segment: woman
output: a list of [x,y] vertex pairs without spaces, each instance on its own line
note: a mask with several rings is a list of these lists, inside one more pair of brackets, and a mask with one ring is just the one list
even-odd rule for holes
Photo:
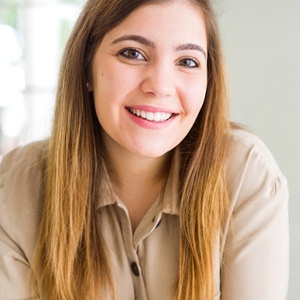
[[49,141],[39,142],[14,151],[5,158],[1,167],[2,192],[1,196],[0,267],[0,290],[5,299],[30,299],[38,295],[42,299],[245,299],[284,299],[286,295],[288,270],[287,188],[285,179],[265,146],[253,135],[237,128],[230,128],[228,118],[223,63],[216,19],[209,1],[160,1],[88,0],[66,48],[61,68],[57,97],[53,131]]

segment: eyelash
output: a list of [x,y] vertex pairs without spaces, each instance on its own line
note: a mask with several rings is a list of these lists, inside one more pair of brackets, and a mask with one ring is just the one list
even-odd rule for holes
[[[142,53],[138,50],[134,48],[125,48],[127,49],[122,49],[118,54],[118,55],[122,55],[120,56],[127,58],[125,59],[134,60],[146,60],[146,59]],[[142,58],[130,57],[129,53],[131,52],[132,54],[133,52],[139,56],[143,57]]]
[[[186,68],[190,69],[199,68],[200,64],[195,60],[191,58],[186,58],[179,60],[180,61],[176,64],[179,64]],[[193,66],[181,64],[182,63],[184,62],[189,62],[194,64]]]
[[[138,50],[134,48],[125,48],[118,52],[118,56],[119,55],[127,59],[132,60],[139,61],[146,60],[145,56]],[[180,65],[184,67],[185,68],[190,69],[199,68],[200,66],[200,65],[195,59],[190,58],[186,58],[179,60],[177,64],[176,62],[176,65]],[[139,56],[137,57],[132,57],[130,56],[130,52],[135,54]],[[185,64],[188,62],[193,64],[192,66],[188,65]],[[140,56],[142,58],[137,58]]]

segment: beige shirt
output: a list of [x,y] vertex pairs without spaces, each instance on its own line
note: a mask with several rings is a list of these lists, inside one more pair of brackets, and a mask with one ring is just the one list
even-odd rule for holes
[[[229,160],[228,179],[228,187],[231,200],[230,216],[223,233],[226,237],[223,243],[218,242],[215,257],[215,299],[232,300],[286,300],[288,281],[288,261],[289,247],[288,224],[288,194],[287,183],[270,153],[259,139],[250,133],[240,130],[232,130],[230,134],[232,149]],[[178,267],[179,228],[177,186],[179,157],[173,163],[165,191],[144,217],[133,234],[127,210],[121,200],[117,199],[112,191],[108,176],[104,182],[97,210],[105,241],[109,250],[109,256],[118,300],[167,300],[171,298]],[[31,299],[35,298],[28,284],[43,202],[42,182],[43,178],[43,166],[42,154],[47,146],[46,142],[38,142],[14,151],[4,158],[0,170],[0,299]],[[220,259],[224,264],[220,271]],[[232,227],[228,222],[232,217]]]

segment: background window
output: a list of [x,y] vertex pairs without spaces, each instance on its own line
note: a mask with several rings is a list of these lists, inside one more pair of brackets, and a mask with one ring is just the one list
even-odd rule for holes
[[76,19],[84,1],[78,0],[0,0],[0,152],[1,156],[17,146],[36,140],[46,138],[50,132],[57,77],[61,55],[73,24]]

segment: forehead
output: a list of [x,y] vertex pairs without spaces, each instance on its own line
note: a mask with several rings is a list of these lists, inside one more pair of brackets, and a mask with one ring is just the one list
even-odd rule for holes
[[113,38],[124,34],[133,34],[142,35],[155,40],[162,40],[166,42],[180,40],[179,42],[183,42],[182,39],[186,39],[186,42],[201,42],[204,47],[206,47],[206,33],[205,18],[202,10],[200,6],[187,0],[176,0],[174,1],[166,1],[150,3],[145,4],[139,7],[132,12],[119,24],[106,34],[103,41],[107,38]]

